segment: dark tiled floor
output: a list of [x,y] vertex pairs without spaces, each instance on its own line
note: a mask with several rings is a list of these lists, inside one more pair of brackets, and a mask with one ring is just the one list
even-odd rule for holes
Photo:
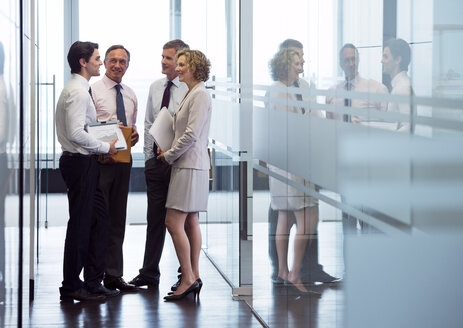
[[[232,300],[230,288],[203,254],[201,256],[201,272],[204,283],[199,304],[189,300],[176,303],[167,303],[163,301],[163,297],[169,290],[171,285],[176,279],[176,272],[178,264],[170,237],[166,238],[166,245],[161,263],[162,276],[159,289],[146,289],[133,293],[122,294],[103,303],[88,303],[60,304],[58,290],[62,277],[62,255],[65,231],[65,227],[53,227],[41,230],[42,245],[40,251],[40,263],[37,268],[36,291],[36,296],[30,307],[30,327],[37,327],[257,327],[261,326],[244,302]],[[142,261],[144,246],[146,226],[127,226],[125,249],[125,279],[129,280],[137,274]]]

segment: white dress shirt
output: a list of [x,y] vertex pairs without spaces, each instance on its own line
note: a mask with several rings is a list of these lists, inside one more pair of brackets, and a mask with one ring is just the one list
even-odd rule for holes
[[[391,81],[392,88],[391,95],[413,95],[413,90],[411,85],[411,81],[406,71],[400,71]],[[409,115],[411,114],[411,102],[407,103],[388,102],[387,111],[390,112],[396,112]],[[409,123],[397,122],[397,129],[402,131],[409,130]]]
[[87,129],[88,124],[97,122],[96,113],[92,99],[89,93],[89,83],[84,77],[78,74],[72,74],[71,80],[64,87],[59,98],[56,109],[56,127],[58,140],[62,147],[62,151],[85,154],[104,154],[109,152],[110,147],[109,143],[100,141],[88,134]]
[[[115,87],[117,83],[105,75],[102,79],[91,85],[93,99],[97,114],[98,121],[102,122],[105,121],[112,121],[117,120],[116,95],[117,92]],[[125,84],[121,83],[121,93],[122,93],[127,122],[127,126],[133,126],[136,130],[136,121],[138,106],[137,98],[133,90]]]
[[[169,79],[165,77],[152,83],[150,87],[146,110],[144,126],[144,147],[145,161],[155,156],[153,150],[154,138],[149,134],[149,130],[160,111],[163,95]],[[188,86],[184,83],[179,81],[177,76],[173,81],[172,79],[173,84],[170,90],[170,99],[168,109],[172,116],[173,115],[184,97],[188,91]]]
[[[351,82],[351,91],[375,94],[387,94],[388,90],[385,85],[375,80],[362,78],[358,73],[355,78]],[[378,100],[351,98],[351,107],[358,108],[373,109],[385,111],[387,107],[387,104]],[[339,107],[344,107],[344,97],[337,98],[331,97],[326,97],[326,104],[333,104]],[[345,80],[330,89],[332,90],[346,90],[346,82]],[[368,119],[365,117],[352,116],[351,121],[357,124]],[[344,114],[340,113],[329,113],[328,117],[331,118],[342,120]]]

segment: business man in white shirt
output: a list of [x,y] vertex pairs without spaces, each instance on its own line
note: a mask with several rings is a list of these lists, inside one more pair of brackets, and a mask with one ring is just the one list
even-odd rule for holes
[[[413,90],[411,85],[411,81],[407,73],[411,57],[411,52],[409,44],[402,39],[393,39],[385,43],[383,50],[383,54],[381,62],[383,66],[383,72],[391,77],[391,84],[392,86],[391,95],[413,95]],[[411,101],[407,103],[391,102],[390,101],[387,107],[387,112],[394,112],[409,115],[410,119],[411,117],[412,108]],[[409,131],[414,126],[409,123],[400,122],[394,124],[394,128],[400,131]]]
[[163,47],[161,64],[163,73],[165,77],[152,83],[150,87],[145,116],[144,129],[145,176],[146,180],[148,204],[147,215],[147,231],[143,267],[139,270],[139,274],[128,283],[138,286],[145,286],[158,287],[160,276],[159,264],[163,249],[166,231],[165,221],[166,211],[165,207],[170,179],[171,166],[157,159],[157,148],[154,143],[154,139],[148,132],[160,111],[164,106],[173,115],[188,90],[186,84],[179,81],[176,66],[175,55],[181,49],[190,47],[181,40],[173,40],[166,43]]
[[[111,156],[104,156],[100,161],[100,172],[99,185],[105,197],[109,216],[109,228],[104,283],[105,287],[114,290],[128,291],[136,289],[136,286],[126,283],[123,278],[123,245],[125,233],[127,204],[132,163],[115,162]],[[121,82],[130,62],[130,52],[121,45],[113,45],[106,50],[104,62],[106,72],[102,79],[92,84],[92,97],[95,105],[98,121],[111,121],[118,120],[124,126],[132,127],[131,146],[136,144],[139,137],[136,127],[136,120],[138,107],[137,98],[133,90]]]
[[[102,192],[98,187],[99,170],[97,159],[97,154],[115,154],[117,151],[115,147],[116,139],[109,143],[97,140],[87,132],[88,124],[97,122],[95,107],[91,98],[89,82],[90,78],[100,74],[99,69],[102,64],[96,43],[77,41],[71,46],[67,57],[71,70],[72,75],[71,79],[65,86],[58,100],[56,111],[56,128],[58,140],[62,147],[62,155],[59,161],[60,170],[67,187],[70,217],[67,226],[64,254],[62,287],[60,289],[60,300],[72,302],[76,300],[83,301],[90,300],[101,301],[109,297],[117,295],[120,291],[113,291],[106,288],[101,284],[104,272],[106,237],[108,218]],[[78,276],[84,268],[84,282]]]
[[[350,43],[344,44],[339,53],[339,64],[344,73],[345,79],[341,82],[331,88],[330,90],[359,92],[372,94],[372,98],[360,98],[355,96],[351,97],[326,97],[326,103],[340,108],[344,107],[345,113],[340,113],[328,112],[327,117],[357,124],[369,124],[371,123],[367,116],[354,116],[349,113],[349,108],[360,108],[381,111],[385,111],[387,107],[387,103],[374,99],[376,94],[388,94],[388,89],[384,84],[372,79],[365,79],[358,72],[360,60],[358,50],[356,46]],[[354,235],[357,231],[357,222],[363,231],[374,229],[355,217],[344,212],[342,213],[343,231],[344,235]],[[342,198],[343,202],[347,200]]]
[[[348,111],[348,107],[385,111],[387,106],[386,102],[380,101],[374,99],[374,94],[387,94],[388,90],[385,85],[372,79],[365,79],[360,75],[358,70],[360,60],[358,50],[352,43],[346,43],[341,49],[339,53],[339,63],[344,73],[345,77],[344,80],[329,90],[352,91],[372,94],[372,99],[364,99],[356,97],[349,98],[339,97],[327,97],[326,103],[335,105],[338,107],[346,107],[345,110]],[[360,124],[368,119],[366,117],[353,116],[349,114],[333,113],[327,113],[327,117],[334,118]]]

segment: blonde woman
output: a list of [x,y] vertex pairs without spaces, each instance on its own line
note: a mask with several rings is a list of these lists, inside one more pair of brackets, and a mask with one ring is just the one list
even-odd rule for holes
[[180,50],[176,56],[176,69],[180,82],[185,82],[188,87],[188,91],[174,115],[174,140],[171,148],[161,153],[158,158],[173,166],[166,204],[167,211],[166,218],[166,226],[172,238],[180,264],[182,276],[181,282],[176,291],[165,297],[165,301],[175,301],[183,298],[189,294],[198,295],[203,285],[199,275],[199,258],[201,247],[201,235],[198,217],[198,213],[207,211],[209,184],[209,174],[210,162],[207,149],[211,114],[211,98],[203,83],[209,78],[210,63],[204,54],[197,50]]
[[[297,294],[318,296],[321,294],[307,290],[301,280],[300,274],[302,262],[306,247],[316,233],[318,222],[318,200],[274,177],[269,177],[269,183],[271,198],[271,208],[278,212],[278,217],[275,240],[278,259],[278,281],[284,283]],[[302,64],[300,54],[292,48],[284,48],[274,55],[269,64],[272,78],[275,82],[267,96],[269,100],[267,106],[271,110],[282,110],[304,115],[323,116],[321,111],[305,109],[287,102],[290,100],[296,101],[298,97],[282,88],[292,87],[299,78],[299,74],[302,70]],[[288,266],[289,231],[292,224],[287,216],[292,212],[296,219],[296,236],[294,242],[294,258],[291,271]],[[269,165],[269,169],[273,172],[304,185],[311,186],[307,181],[273,165]]]

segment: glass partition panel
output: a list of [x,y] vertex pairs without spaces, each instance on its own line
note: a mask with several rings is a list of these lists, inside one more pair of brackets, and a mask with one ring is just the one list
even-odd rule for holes
[[238,182],[238,163],[226,153],[221,152],[214,148],[212,152],[213,177],[211,181],[211,190],[209,194],[208,213],[200,215],[200,223],[202,223],[203,241],[203,248],[210,260],[216,265],[217,269],[223,273],[232,285],[237,286],[239,281],[239,250],[238,246],[239,236],[239,218],[238,213],[239,205]]
[[[31,90],[30,81],[31,72],[30,63],[30,53],[35,50],[30,47],[31,26],[30,15],[31,2],[25,1],[21,7],[18,1],[2,0],[0,7],[0,326],[14,326],[28,324],[28,316],[27,307],[29,295],[28,282],[30,277],[29,264],[28,230],[29,222],[29,197],[27,197],[29,173],[27,169],[29,164],[30,124],[30,94]],[[22,61],[20,44],[22,46]]]
[[[420,275],[420,281],[430,285],[436,277],[434,266],[443,265],[436,255],[445,250],[452,254],[451,242],[426,248],[432,255],[422,259],[420,249],[427,242],[448,238],[460,246],[463,208],[457,199],[462,190],[461,157],[457,148],[462,136],[461,62],[456,59],[463,29],[457,17],[463,6],[451,1],[398,2],[357,0],[309,1],[293,1],[281,3],[254,1],[254,68],[253,151],[255,179],[262,182],[254,185],[254,276],[253,307],[270,326],[325,326],[348,327],[371,326],[397,326],[417,317],[420,308],[438,308],[449,315],[449,325],[455,322],[449,309],[455,300],[449,292],[432,290],[447,300],[444,305],[424,298],[423,290],[415,283],[409,284],[402,281],[405,276]],[[418,303],[396,302],[397,290],[407,290]],[[456,277],[462,270],[461,265],[447,263],[446,273]],[[314,208],[318,209],[318,227],[304,220]],[[432,315],[422,315],[419,320],[424,325],[439,324]],[[305,265],[316,263],[305,279]],[[389,312],[387,318],[378,319],[386,308]]]
[[237,53],[238,49],[237,43],[237,1],[231,0],[212,1],[208,0],[183,0],[182,5],[182,38],[189,44],[191,48],[200,50],[208,57],[211,62],[210,78],[206,85],[211,90],[213,110],[209,137],[211,150],[212,178],[207,215],[200,215],[200,221],[202,225],[204,251],[232,286],[239,286],[239,271],[240,267],[239,258],[239,169],[238,154],[240,150],[239,138],[241,133],[239,124],[240,106],[239,101]]

